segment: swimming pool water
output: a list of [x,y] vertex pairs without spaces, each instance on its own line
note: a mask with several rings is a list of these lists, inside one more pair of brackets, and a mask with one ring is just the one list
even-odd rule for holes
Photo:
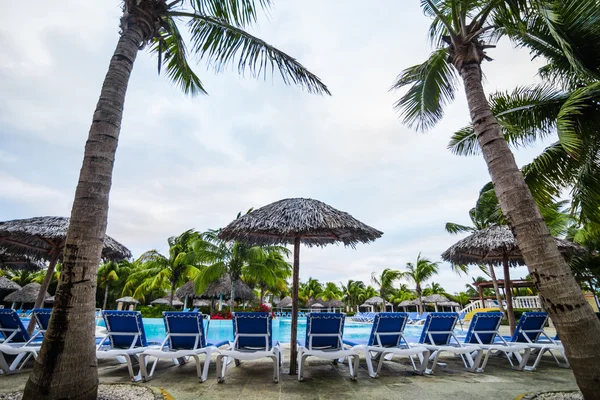
[[[205,320],[205,329],[208,328],[208,341],[214,343],[229,340],[233,340],[233,328],[231,320],[211,320],[209,324]],[[143,321],[145,331],[148,341],[154,344],[162,342],[166,335],[163,319],[159,318],[144,318]],[[361,323],[345,320],[343,337],[348,340],[368,338],[372,328],[372,324],[368,323]],[[289,343],[291,339],[291,318],[275,318],[272,323],[274,340],[284,343]],[[404,332],[406,339],[410,342],[417,342],[421,334],[422,326],[417,326],[407,325]],[[298,331],[297,338],[303,340],[306,333],[306,318],[300,318],[298,322]],[[457,335],[461,335],[465,333],[458,327],[455,331]],[[104,321],[100,320],[99,325],[104,325]]]

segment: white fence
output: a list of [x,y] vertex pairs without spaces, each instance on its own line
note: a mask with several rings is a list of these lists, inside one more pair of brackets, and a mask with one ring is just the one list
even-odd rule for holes
[[[541,310],[543,309],[541,301],[538,296],[519,296],[517,297],[513,297],[513,308],[520,308],[537,309]],[[463,312],[468,313],[476,309],[485,308],[494,308],[498,307],[497,301],[489,300],[485,300],[485,306],[480,299],[475,301],[473,301],[463,309],[458,312],[461,313]],[[506,301],[502,301],[505,308],[506,306]]]

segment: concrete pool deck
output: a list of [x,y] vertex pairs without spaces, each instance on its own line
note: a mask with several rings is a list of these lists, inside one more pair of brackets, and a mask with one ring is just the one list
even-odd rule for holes
[[[289,364],[289,346],[284,346],[284,363],[280,383],[272,383],[272,362],[266,359],[243,363],[237,368],[232,362],[227,371],[225,384],[217,384],[214,360],[211,364],[208,380],[199,384],[193,362],[178,367],[167,361],[161,361],[157,366],[154,379],[149,382],[137,384],[165,389],[176,400],[206,399],[241,400],[268,399],[288,400],[297,399],[359,399],[363,400],[378,399],[426,399],[439,400],[462,399],[509,400],[522,393],[546,390],[573,390],[577,389],[571,370],[558,368],[550,355],[546,354],[536,372],[520,372],[512,370],[506,359],[501,357],[491,357],[485,372],[480,374],[469,373],[463,368],[461,360],[450,355],[440,359],[448,364],[445,368],[439,365],[434,376],[416,376],[411,373],[408,359],[397,358],[385,364],[378,379],[368,377],[365,361],[361,358],[357,382],[351,381],[347,364],[334,365],[330,361],[308,358],[304,382],[298,382],[296,376],[287,375]],[[126,365],[108,360],[99,362],[100,383],[125,383],[129,382]],[[0,377],[0,394],[23,389],[29,375],[30,368],[18,374]]]

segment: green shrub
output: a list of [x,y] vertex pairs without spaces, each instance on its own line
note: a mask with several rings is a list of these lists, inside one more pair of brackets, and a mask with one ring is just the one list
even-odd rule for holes
[[158,305],[156,306],[140,306],[137,310],[141,312],[143,318],[162,318],[163,311],[181,311],[167,305]]
[[352,311],[350,311],[346,313],[346,315],[347,317],[351,317],[355,315],[356,313]]

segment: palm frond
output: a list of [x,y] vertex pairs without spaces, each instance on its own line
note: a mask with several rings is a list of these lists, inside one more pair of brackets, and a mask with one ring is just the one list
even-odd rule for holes
[[240,26],[245,26],[256,22],[258,16],[257,11],[261,9],[266,11],[270,8],[271,0],[191,0],[192,6],[197,13],[207,15],[211,15],[215,17]]
[[434,51],[426,62],[405,69],[399,76],[390,90],[397,90],[407,85],[411,85],[407,92],[394,104],[394,108],[399,112],[404,123],[420,131],[424,131],[432,127],[442,119],[444,113],[443,108],[454,99],[457,82],[457,75],[455,69],[448,61],[448,50],[444,48]]
[[294,58],[268,44],[264,41],[227,22],[226,20],[196,13],[192,15],[184,14],[190,18],[190,29],[192,37],[192,50],[214,67],[217,72],[224,70],[227,66],[236,64],[238,72],[243,75],[245,71],[249,71],[252,76],[266,78],[268,73],[272,74],[276,69],[285,84],[296,84],[306,89],[309,93],[324,94],[330,95],[328,88],[318,77],[309,71]]
[[449,222],[445,224],[445,229],[448,233],[455,234],[470,232],[476,231],[474,227],[473,227],[462,225],[455,223]]

